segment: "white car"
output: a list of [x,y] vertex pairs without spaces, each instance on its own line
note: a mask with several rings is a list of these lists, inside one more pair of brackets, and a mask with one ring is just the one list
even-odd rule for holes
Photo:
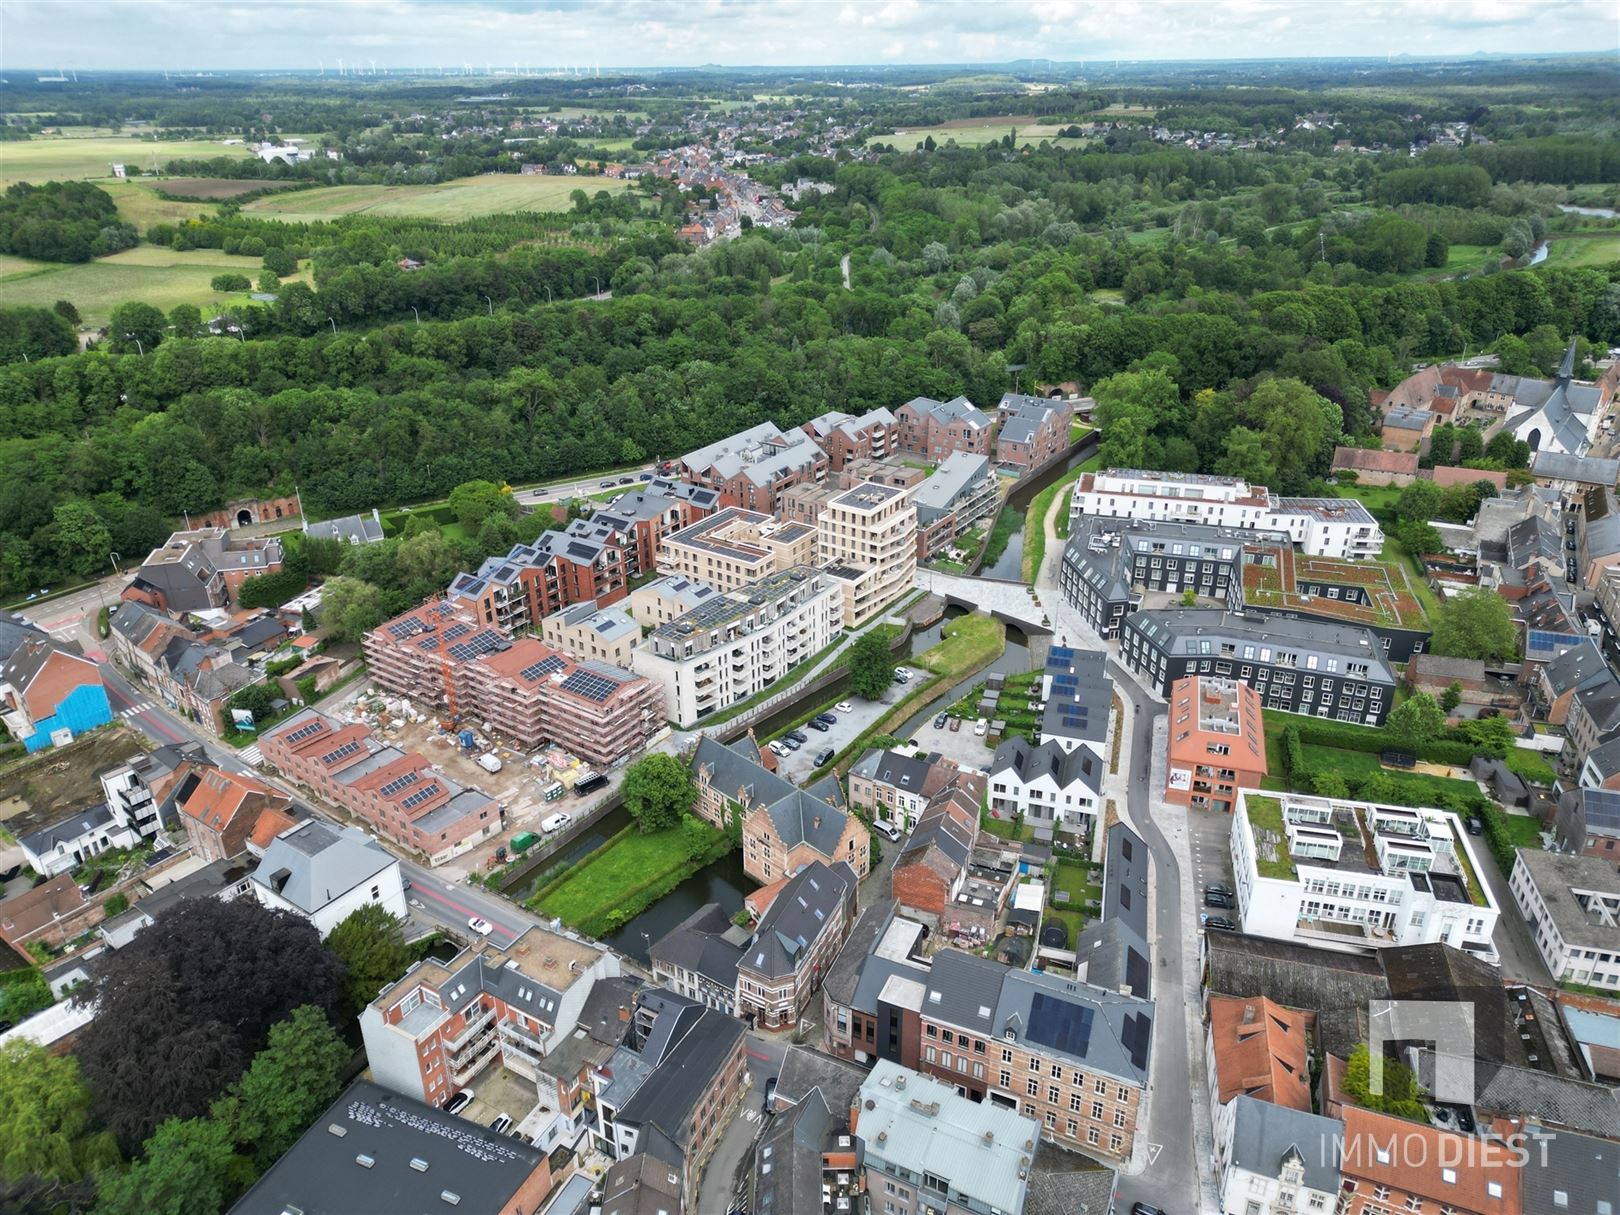
[[901,827],[897,824],[892,822],[878,824],[878,829],[884,833],[891,841],[898,842],[902,837],[903,832]]
[[488,921],[478,916],[474,916],[469,919],[468,924],[469,929],[474,933],[481,936],[489,934],[492,930],[494,926]]
[[785,757],[790,754],[790,750],[781,741],[772,740],[768,745],[769,750],[779,757]]
[[974,728],[974,734],[981,737],[985,735],[987,731],[987,720],[981,717],[977,721]]
[[567,827],[571,821],[570,815],[559,812],[545,819],[541,825],[543,831],[550,833],[559,831]]
[[836,711],[840,713],[849,713],[853,711],[853,706],[851,702],[845,701],[839,701],[835,707]]
[[458,1091],[451,1096],[445,1106],[446,1113],[457,1114],[473,1101],[475,1094],[475,1090],[471,1088],[465,1088]]

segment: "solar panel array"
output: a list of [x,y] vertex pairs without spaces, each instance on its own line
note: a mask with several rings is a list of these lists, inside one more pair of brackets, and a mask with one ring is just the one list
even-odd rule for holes
[[385,784],[379,792],[382,797],[391,797],[420,779],[420,771],[412,771]]
[[562,689],[596,702],[606,701],[620,686],[618,682],[587,671],[577,670],[563,681],[560,685]]
[[427,626],[417,619],[413,617],[403,620],[397,621],[388,626],[389,633],[396,640],[403,640],[425,630]]
[[1134,1068],[1141,1072],[1146,1069],[1152,1032],[1152,1021],[1149,1015],[1141,1013],[1132,1013],[1125,1018],[1121,1035],[1121,1043],[1128,1055]]
[[289,734],[284,741],[289,744],[296,743],[313,736],[326,728],[325,720],[316,720],[305,725]]
[[450,626],[443,634],[443,639],[448,642],[453,641],[473,631],[473,626],[463,621]]
[[411,809],[425,802],[438,795],[441,791],[441,787],[436,781],[413,793],[401,803],[402,808]]
[[1605,833],[1620,833],[1620,791],[1605,789],[1585,789],[1583,793],[1585,817],[1588,831],[1598,827]]
[[1096,1011],[1090,1006],[1061,999],[1044,992],[1036,992],[1031,998],[1030,1021],[1026,1037],[1031,1041],[1077,1057],[1086,1057]]
[[540,679],[553,672],[563,669],[567,666],[567,662],[558,655],[551,655],[522,669],[519,673],[519,677],[526,681],[534,681]]
[[479,633],[469,640],[450,646],[448,653],[451,658],[458,661],[468,661],[484,654],[490,653],[500,648],[503,640],[500,635],[490,630],[486,630]]
[[1528,635],[1528,649],[1535,651],[1549,651],[1572,646],[1579,643],[1583,638],[1579,635],[1557,633],[1539,630],[1529,630]]
[[337,749],[321,757],[320,763],[329,764],[360,751],[362,747],[361,741],[355,740],[344,744]]

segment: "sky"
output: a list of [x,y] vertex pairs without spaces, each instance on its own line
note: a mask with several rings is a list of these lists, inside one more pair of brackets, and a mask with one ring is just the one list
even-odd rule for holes
[[306,68],[377,70],[465,65],[499,71],[732,65],[965,64],[1023,59],[1148,60],[1612,51],[1620,44],[1620,5],[1613,0],[1106,0],[632,0],[263,0],[250,4],[165,0],[6,0],[0,7],[0,71],[24,68],[159,70]]

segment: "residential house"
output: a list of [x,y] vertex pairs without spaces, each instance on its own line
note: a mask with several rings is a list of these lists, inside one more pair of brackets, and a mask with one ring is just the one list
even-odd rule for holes
[[1098,814],[1105,770],[1103,762],[1086,746],[1067,751],[1055,741],[1032,745],[1025,737],[1016,735],[1006,739],[997,748],[990,765],[988,807],[994,817],[1010,819],[1021,815],[1026,822],[1074,832],[1088,831]]
[[112,711],[98,664],[52,640],[31,638],[22,642],[0,664],[0,723],[31,753],[65,742],[112,721]]
[[38,885],[0,901],[0,937],[22,957],[27,965],[37,963],[27,946],[36,942],[56,948],[90,926],[83,917],[91,906],[71,873],[62,873]]
[[1546,852],[1539,849],[1518,848],[1509,884],[1519,911],[1524,917],[1540,954],[1554,978],[1620,994],[1620,873],[1607,857]]
[[718,904],[710,903],[701,907],[649,947],[653,979],[666,988],[728,1015],[736,1015],[738,966],[742,956],[742,945],[730,939],[733,933],[741,934]]
[[1534,1166],[1521,1170],[1521,1211],[1526,1212],[1568,1212],[1572,1215],[1612,1215],[1617,1208],[1616,1195],[1620,1174],[1620,1146],[1611,1138],[1598,1138],[1561,1131],[1555,1134],[1542,1136],[1535,1145]]
[[[600,1207],[587,1203],[592,1209],[599,1209],[603,1215],[681,1215],[685,1208],[685,1199],[680,1172],[650,1150],[627,1157],[613,1164],[600,1179]],[[574,1177],[587,1178],[588,1174],[576,1173]],[[587,1195],[594,1187],[587,1184],[585,1188]],[[556,1215],[568,1215],[566,1207]]]
[[1074,405],[1068,400],[1008,393],[1003,395],[997,409],[998,426],[995,456],[998,465],[1013,467],[1026,472],[1046,464],[1069,448]]
[[1337,446],[1335,450],[1330,472],[1336,475],[1344,471],[1356,473],[1356,483],[1377,486],[1392,485],[1404,487],[1419,477],[1419,455],[1413,450],[1387,451],[1355,447]]
[[1039,1123],[1013,1108],[970,1100],[952,1086],[885,1060],[878,1063],[862,1087],[849,1121],[859,1144],[866,1191],[874,1203],[879,1193],[894,1215],[922,1215],[936,1210],[951,1215],[997,1211],[1013,1215],[1024,1210],[1040,1134]]
[[825,575],[840,586],[844,595],[843,624],[850,629],[863,627],[913,586],[916,564],[917,512],[905,490],[868,481],[845,491],[830,499],[818,517],[816,560]]
[[554,1186],[546,1152],[506,1135],[446,1113],[435,1106],[363,1078],[356,1080],[230,1209],[230,1215],[284,1215],[296,1211],[340,1210],[350,1215],[383,1215],[388,1212],[450,1208],[473,1215],[532,1215],[541,1208]]
[[917,515],[917,559],[924,560],[942,551],[978,524],[992,515],[1001,501],[998,481],[988,457],[966,452],[951,452],[933,474],[911,491],[911,500]]
[[735,1011],[752,1025],[773,1031],[796,1025],[820,985],[821,978],[845,940],[855,916],[857,881],[854,871],[842,861],[829,865],[817,859],[796,870],[771,903],[737,961]]
[[1561,850],[1595,856],[1611,862],[1620,870],[1620,792],[1605,784],[1601,787],[1587,787],[1582,787],[1565,791],[1560,797],[1553,821],[1553,832]]
[[1209,676],[1189,676],[1174,682],[1171,691],[1169,717],[1168,775],[1165,799],[1175,804],[1230,813],[1238,788],[1258,788],[1268,771],[1260,696],[1250,685],[1231,679]]
[[204,527],[176,533],[149,554],[122,595],[124,599],[142,602],[166,612],[183,613],[222,608],[233,602],[246,578],[280,571],[283,559],[282,545],[275,537],[248,538],[233,536],[225,527]]
[[572,521],[566,530],[569,535],[614,545],[624,550],[627,573],[633,579],[653,572],[660,547],[669,535],[698,522],[719,510],[719,495],[716,490],[658,476],[598,507],[589,517]]
[[1341,1164],[1340,1215],[1377,1215],[1397,1211],[1449,1210],[1456,1215],[1519,1215],[1523,1168],[1511,1148],[1499,1141],[1483,1140],[1350,1105],[1343,1107],[1344,1134]]
[[850,768],[848,778],[849,804],[869,810],[874,824],[908,835],[929,803],[944,791],[953,788],[964,789],[976,805],[985,788],[985,775],[944,758],[937,752],[925,754],[872,749]]
[[324,938],[349,915],[363,907],[376,904],[393,916],[404,919],[408,914],[399,860],[361,831],[307,818],[273,836],[250,880],[252,894],[264,907],[292,912],[312,922]]
[[859,1161],[850,1131],[848,1110],[854,1103],[853,1098],[841,1106],[815,1087],[767,1121],[760,1138],[752,1172],[751,1210],[788,1212],[825,1210],[830,1203],[836,1210],[840,1199],[852,1209],[862,1187],[858,1175]]
[[1439,420],[1438,415],[1426,409],[1416,409],[1396,407],[1387,410],[1383,416],[1380,429],[1380,438],[1384,448],[1389,451],[1421,454],[1426,452],[1435,426]]
[[1220,1211],[1244,1215],[1254,1212],[1297,1212],[1322,1215],[1336,1210],[1341,1184],[1337,1152],[1345,1128],[1339,1120],[1240,1094],[1230,1100],[1230,1116],[1216,1128],[1213,1157]]
[[356,546],[381,542],[386,537],[378,509],[374,507],[369,515],[357,514],[316,523],[305,520],[302,529],[305,536],[315,539],[332,539],[351,546]]
[[884,408],[876,408],[858,417],[837,411],[829,411],[804,424],[803,429],[827,454],[831,472],[840,472],[851,459],[884,459],[894,448],[898,423],[894,414]]
[[292,799],[254,777],[221,769],[204,757],[185,761],[177,771],[171,796],[180,823],[196,855],[210,861],[232,858],[243,852],[260,814],[268,810],[287,810]]
[[1565,725],[1578,690],[1597,686],[1606,687],[1615,682],[1615,676],[1598,646],[1589,638],[1583,638],[1558,653],[1540,667],[1534,689],[1536,696],[1535,708],[1548,723],[1557,726]]
[[1216,1143],[1231,1143],[1237,1098],[1247,1098],[1308,1114],[1312,1113],[1310,1017],[1305,1013],[1285,1008],[1267,999],[1244,999],[1210,994],[1206,1001],[1205,1062],[1209,1080],[1212,1121]]
[[906,402],[895,411],[898,427],[897,446],[900,451],[939,463],[955,451],[988,456],[992,453],[993,419],[960,395],[947,403],[920,396]]
[[161,612],[142,603],[125,600],[110,615],[110,647],[114,656],[174,709],[203,726],[217,737],[224,729],[226,702],[237,692],[265,679],[262,671],[238,662],[227,647],[203,642],[198,634],[172,621]]
[[979,802],[967,788],[952,786],[942,790],[927,802],[894,862],[892,872],[892,891],[903,912],[937,929],[963,891],[979,839]]
[[102,804],[85,807],[33,831],[17,835],[16,840],[28,867],[42,876],[51,877],[77,869],[93,856],[112,849],[137,847],[143,838],[117,817],[109,805]]
[[804,429],[783,432],[771,422],[764,422],[687,454],[678,460],[682,480],[717,491],[719,507],[737,506],[771,515],[778,513],[781,493],[794,485],[825,479],[831,467],[829,456]]
[[1100,650],[1084,651],[1065,646],[1055,646],[1049,652],[1041,683],[1041,698],[1044,703],[1037,740],[1041,744],[1054,744],[1067,753],[1086,748],[1100,761],[1106,755],[1114,695],[1112,682],[1107,672],[1107,655]]

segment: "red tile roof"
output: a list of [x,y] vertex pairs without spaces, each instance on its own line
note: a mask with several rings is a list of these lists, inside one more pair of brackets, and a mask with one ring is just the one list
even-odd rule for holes
[[1304,1013],[1285,1008],[1265,998],[1253,999],[1211,995],[1209,1003],[1210,1033],[1215,1059],[1219,1100],[1223,1103],[1240,1094],[1305,1112],[1312,1112],[1309,1071],[1308,1021]]

